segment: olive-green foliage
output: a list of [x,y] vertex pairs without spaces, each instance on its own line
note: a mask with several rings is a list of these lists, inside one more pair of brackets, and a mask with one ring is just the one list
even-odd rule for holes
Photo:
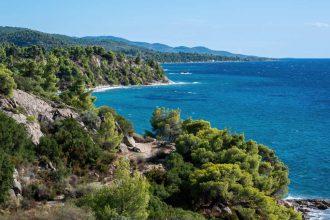
[[148,209],[149,211],[149,219],[166,220],[174,220],[178,219],[183,220],[205,220],[204,216],[198,213],[186,210],[179,208],[174,208],[171,206],[162,201],[157,197],[155,196],[151,196]]
[[81,126],[76,120],[72,119],[66,119],[57,123],[49,136],[43,137],[40,139],[40,143],[37,150],[38,155],[43,156],[47,156],[51,160],[58,163],[63,163],[67,167],[73,168],[75,172],[76,171],[80,171],[80,169],[84,169],[96,165],[97,159],[99,158],[101,151],[100,147],[96,144],[94,142],[90,135]]
[[88,110],[93,108],[93,103],[95,100],[95,98],[91,96],[91,91],[87,91],[85,84],[81,78],[77,78],[69,87],[68,90],[65,91],[60,94],[60,98],[67,104],[82,110]]
[[110,112],[106,113],[102,116],[102,121],[100,127],[98,131],[98,140],[102,145],[104,149],[111,151],[117,150],[117,148],[121,142],[123,137],[117,130],[116,124],[115,120],[113,116]]
[[16,87],[16,84],[12,76],[12,72],[5,67],[4,65],[0,65],[0,94],[2,94],[8,97],[11,97],[13,94],[13,89],[17,88]]
[[120,133],[124,135],[130,134],[130,135],[134,133],[134,129],[132,123],[125,118],[120,115],[113,109],[107,106],[103,106],[99,108],[98,109],[98,116],[103,119],[106,113],[111,113],[115,119],[117,127]]
[[0,205],[5,202],[8,196],[8,192],[12,185],[13,177],[13,166],[10,160],[9,161],[9,157],[1,148],[0,151],[0,195]]
[[4,113],[0,112],[0,193],[0,204],[6,201],[8,195],[8,191],[11,187],[13,179],[13,173],[14,165],[22,164],[24,162],[31,161],[34,157],[34,146],[29,138],[23,125],[16,123],[13,119],[8,117]]
[[116,164],[117,169],[115,170],[113,183],[109,186],[93,192],[81,199],[78,203],[79,206],[88,207],[92,209],[97,219],[119,219],[123,218],[136,219],[147,219],[148,215],[149,191],[149,185],[145,178],[140,173],[134,172],[131,176],[129,162],[124,159],[120,159]]
[[[167,159],[165,163],[167,170],[165,173],[157,172],[150,172],[146,175],[152,184],[152,193],[171,205],[183,207],[195,210],[201,210],[207,208],[211,210],[214,206],[220,207],[224,207],[228,206],[232,211],[231,218],[256,219],[301,219],[301,216],[291,209],[276,204],[276,199],[283,197],[286,193],[289,182],[287,168],[277,157],[274,152],[267,147],[252,141],[246,141],[243,135],[231,134],[226,130],[219,130],[210,126],[210,123],[202,120],[195,120],[189,119],[182,122],[181,132],[176,139],[176,146],[177,152],[171,154]],[[158,110],[153,116],[154,119],[156,115],[159,120],[152,120],[156,126],[163,125],[166,121],[166,117],[160,117],[162,111]],[[223,218],[227,218],[228,214],[223,211]],[[160,118],[164,118],[163,123]]]
[[17,124],[15,120],[5,115],[4,113],[0,112],[0,150],[1,150],[10,156],[12,161],[16,164],[20,163],[24,161],[31,160],[34,158],[34,146],[27,134],[25,127],[21,124]]
[[[193,196],[198,205],[211,204],[215,204],[219,205],[224,203],[230,206],[235,211],[237,216],[244,216],[245,219],[298,219],[300,218],[299,214],[290,209],[286,208],[283,206],[277,205],[276,201],[271,197],[267,196],[262,192],[253,186],[252,175],[242,169],[236,164],[219,164],[205,163],[202,167],[191,174],[190,179],[193,191]],[[246,215],[248,211],[249,216]]]
[[[82,110],[86,110],[91,109],[94,99],[86,89],[102,84],[115,84],[119,85],[142,84],[150,83],[154,81],[161,81],[165,79],[165,73],[157,62],[147,62],[143,61],[136,63],[135,59],[127,57],[122,54],[115,54],[111,51],[107,52],[104,48],[93,46],[83,47],[75,46],[66,48],[62,47],[55,48],[46,51],[43,47],[39,46],[19,47],[8,44],[0,46],[0,63],[13,72],[12,76],[16,83],[18,88],[22,90],[55,99],[61,98],[66,103]],[[6,73],[5,82],[12,82]],[[7,88],[2,86],[0,88]]]
[[164,108],[156,108],[153,113],[152,116],[150,123],[151,121],[152,128],[155,135],[158,139],[171,142],[175,140],[181,132],[181,126],[180,111],[178,110],[172,110]]

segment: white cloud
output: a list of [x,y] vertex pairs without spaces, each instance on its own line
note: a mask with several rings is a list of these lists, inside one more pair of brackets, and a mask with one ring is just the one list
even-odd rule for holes
[[307,25],[312,27],[319,28],[330,28],[330,24],[329,23],[319,22],[314,22],[312,23],[307,23]]

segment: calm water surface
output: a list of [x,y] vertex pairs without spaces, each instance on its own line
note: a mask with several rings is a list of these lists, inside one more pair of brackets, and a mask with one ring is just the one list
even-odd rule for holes
[[196,119],[202,118],[211,121],[214,127],[227,128],[236,133],[244,133],[247,139],[254,139],[275,149],[278,155],[289,166],[291,182],[289,195],[295,197],[313,197],[330,198],[330,60],[287,60],[272,62],[227,63],[197,64],[169,64],[163,65],[169,78],[174,81],[175,85],[148,87],[139,87],[110,90],[93,94],[97,97],[97,106],[108,105],[114,108],[133,122],[137,131],[141,133],[146,129],[150,129],[149,120],[155,106],[164,106],[170,108],[180,108],[184,119],[190,116]]

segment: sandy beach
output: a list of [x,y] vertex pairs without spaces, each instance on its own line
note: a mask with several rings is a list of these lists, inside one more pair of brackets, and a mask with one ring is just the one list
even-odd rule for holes
[[177,84],[174,82],[169,80],[169,81],[165,83],[163,82],[157,82],[144,85],[126,85],[128,86],[122,85],[103,85],[97,86],[93,88],[88,89],[93,92],[101,92],[109,90],[118,89],[132,88],[137,87],[143,87],[160,86],[165,86]]

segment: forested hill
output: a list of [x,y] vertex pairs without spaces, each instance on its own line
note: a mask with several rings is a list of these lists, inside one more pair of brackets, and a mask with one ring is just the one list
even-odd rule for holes
[[99,36],[97,37],[84,37],[84,39],[103,40],[112,40],[118,42],[122,42],[128,44],[128,45],[137,46],[148,49],[160,52],[167,53],[193,53],[205,55],[211,55],[227,57],[252,58],[250,59],[254,58],[257,59],[259,57],[246,55],[232,53],[227,51],[223,51],[213,50],[203,46],[189,47],[184,46],[172,47],[168,45],[159,43],[154,43],[140,42],[132,41],[122,38],[111,36]]
[[252,56],[238,55],[222,51],[213,51],[202,47],[190,48],[184,47],[172,48],[166,45],[158,44],[151,44],[139,42],[134,42],[119,38],[113,37],[85,37],[79,38],[56,34],[49,34],[25,28],[9,27],[0,27],[0,43],[11,43],[20,46],[26,46],[39,45],[49,49],[57,47],[80,46],[101,46],[108,50],[120,52],[130,56],[135,56],[139,55],[144,59],[154,59],[159,62],[196,62],[219,61],[239,61],[262,60],[266,59]]
[[84,109],[89,107],[93,104],[89,93],[85,91],[89,88],[101,85],[131,85],[148,84],[156,82],[166,82],[168,81],[161,66],[155,61],[151,60],[145,61],[138,56],[134,58],[128,57],[123,54],[110,51],[106,51],[103,47],[91,46],[86,47],[78,46],[63,48],[60,47],[48,50],[41,46],[20,47],[13,45],[2,45],[0,48],[0,66],[8,70],[4,77],[13,79],[18,89],[31,93],[53,99],[57,99],[60,90],[60,98],[66,103],[75,107]]

